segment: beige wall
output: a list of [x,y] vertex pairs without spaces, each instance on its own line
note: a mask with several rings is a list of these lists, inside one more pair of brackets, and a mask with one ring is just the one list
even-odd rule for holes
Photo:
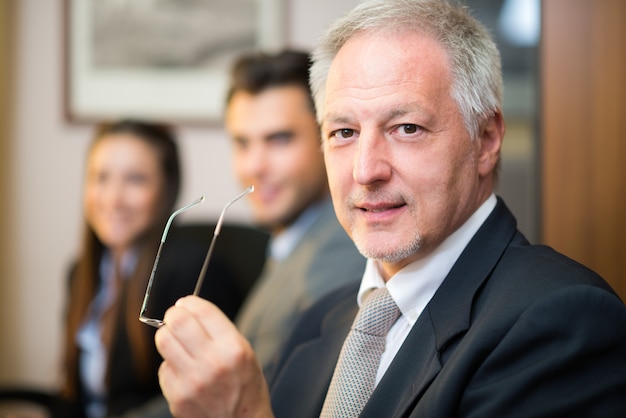
[[626,106],[626,28],[623,23],[626,12],[626,2],[619,0],[553,0],[543,2],[544,32],[542,42],[542,134],[542,237],[543,241],[597,271],[612,285],[622,298],[626,300],[626,142],[624,135],[626,128],[625,110]]
[[[0,0],[0,87],[1,134],[11,133],[0,144],[0,194],[2,198],[0,215],[0,384],[31,384],[50,387],[58,381],[58,362],[66,269],[75,252],[79,234],[82,162],[92,127],[71,125],[64,121],[62,107],[63,54],[62,0]],[[201,195],[208,195],[207,203],[184,216],[196,219],[208,219],[218,215],[222,205],[239,190],[230,172],[228,143],[221,128],[186,127],[180,129],[180,142],[184,165],[185,184],[180,202],[190,201]],[[329,1],[283,0],[285,4],[287,41],[290,45],[309,48],[324,25],[338,14],[356,4],[356,0]],[[238,205],[229,210],[229,219],[246,221],[249,216],[246,205]],[[16,74],[11,90],[13,95],[6,94],[7,70]],[[15,44],[13,56],[9,59],[9,39]]]

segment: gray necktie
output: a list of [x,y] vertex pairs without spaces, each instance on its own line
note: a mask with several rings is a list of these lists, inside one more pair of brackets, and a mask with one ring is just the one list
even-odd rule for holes
[[342,348],[331,382],[320,417],[325,418],[346,418],[358,416],[372,393],[380,359],[385,347],[386,335],[389,330],[400,314],[399,309],[384,286],[371,292],[360,309]]

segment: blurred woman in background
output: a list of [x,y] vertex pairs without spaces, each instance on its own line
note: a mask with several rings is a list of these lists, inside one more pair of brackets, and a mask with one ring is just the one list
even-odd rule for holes
[[[155,329],[140,322],[138,317],[151,270],[164,228],[177,200],[181,179],[177,146],[172,131],[164,126],[131,120],[125,120],[100,126],[88,151],[84,184],[84,208],[85,224],[81,252],[70,274],[69,301],[66,312],[64,355],[65,382],[55,409],[54,416],[95,418],[120,414],[140,406],[160,394],[157,374],[161,359],[155,348],[153,338]],[[150,298],[149,310],[152,317],[160,317],[179,297],[192,293],[208,247],[180,237],[172,230],[164,246]],[[205,279],[201,295],[215,303],[232,316],[238,309],[241,299],[217,260],[211,260],[210,278]]]

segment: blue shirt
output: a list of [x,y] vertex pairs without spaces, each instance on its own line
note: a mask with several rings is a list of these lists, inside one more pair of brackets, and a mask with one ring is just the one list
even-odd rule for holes
[[[109,251],[105,251],[101,259],[99,267],[100,283],[97,293],[88,310],[87,319],[79,329],[75,339],[80,350],[79,355],[79,362],[80,380],[86,396],[87,402],[86,413],[89,418],[100,418],[106,416],[106,402],[107,392],[105,382],[108,354],[102,340],[101,323],[102,315],[115,301],[117,294],[115,279],[115,264]],[[136,251],[128,251],[122,257],[120,268],[123,279],[130,277],[135,268],[137,261]]]

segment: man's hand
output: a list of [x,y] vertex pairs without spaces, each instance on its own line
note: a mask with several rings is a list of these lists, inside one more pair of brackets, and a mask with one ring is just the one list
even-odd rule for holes
[[164,395],[174,416],[182,418],[209,417],[272,417],[268,389],[261,370],[251,346],[226,316],[214,304],[195,296],[189,296],[181,299],[165,313],[165,325],[158,330],[155,337],[156,345],[164,360],[159,370],[159,380]]

